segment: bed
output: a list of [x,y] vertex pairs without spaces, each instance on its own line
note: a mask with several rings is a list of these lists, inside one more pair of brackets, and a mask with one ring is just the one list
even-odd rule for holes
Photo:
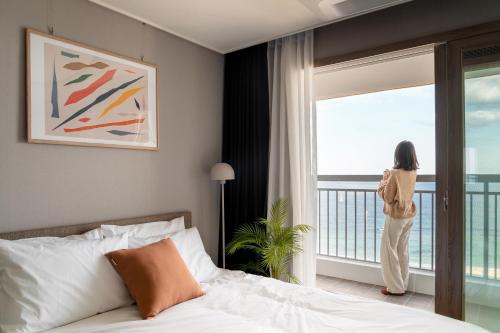
[[[300,286],[241,272],[220,269],[210,280],[201,283],[205,296],[182,303],[164,311],[151,320],[142,320],[134,304],[103,313],[63,326],[46,331],[52,333],[75,333],[180,332],[274,332],[432,332],[474,333],[487,332],[476,326],[425,311],[350,295],[327,292],[319,289]],[[12,233],[0,234],[1,239],[19,239],[29,237],[52,236],[65,236],[87,232],[104,222],[73,226],[41,229]],[[170,219],[181,216],[185,218],[186,228],[191,227],[191,214],[187,212],[178,212],[116,221],[106,221],[106,224],[126,225]]]

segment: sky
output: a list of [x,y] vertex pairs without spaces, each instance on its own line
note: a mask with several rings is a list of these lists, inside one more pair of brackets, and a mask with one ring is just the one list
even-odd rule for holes
[[419,174],[435,174],[435,126],[434,85],[426,85],[417,87],[398,89],[319,101],[316,102],[317,112],[318,175],[375,175],[382,174],[384,170],[392,168],[394,151],[396,144],[403,140],[409,140],[414,143],[420,165]]
[[477,78],[466,79],[464,84],[465,94],[465,139],[466,173],[493,174],[500,174],[500,75],[491,75]]

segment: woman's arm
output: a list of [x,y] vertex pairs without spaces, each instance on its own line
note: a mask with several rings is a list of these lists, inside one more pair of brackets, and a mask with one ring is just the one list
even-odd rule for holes
[[379,187],[378,192],[379,196],[388,204],[392,204],[393,203],[396,196],[397,188],[396,180],[394,176],[393,175],[389,175],[388,179],[387,179],[384,184],[384,179],[381,183]]
[[382,194],[385,187],[386,187],[388,180],[388,179],[390,175],[390,171],[387,169],[386,169],[383,174],[382,180],[380,182],[377,191],[380,197],[383,198]]

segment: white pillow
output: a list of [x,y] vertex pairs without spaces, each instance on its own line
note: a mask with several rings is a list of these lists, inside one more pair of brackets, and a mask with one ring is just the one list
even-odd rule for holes
[[0,332],[39,332],[73,322],[106,311],[131,304],[132,300],[124,284],[104,255],[108,252],[128,247],[128,236],[124,235],[100,240],[72,240],[61,238],[36,238],[19,241],[0,240]]
[[62,241],[65,242],[69,241],[65,238],[57,237],[38,237],[34,238],[25,238],[12,241],[10,242],[27,245],[32,245],[49,244]]
[[47,243],[71,240],[98,240],[103,238],[101,235],[101,228],[96,228],[85,233],[78,235],[72,235],[64,237],[44,237],[26,238],[22,239],[14,240],[14,242],[29,244]]
[[102,239],[102,233],[101,228],[96,228],[85,233],[78,235],[73,235],[65,237],[66,239],[81,240],[93,240]]
[[181,256],[193,277],[199,282],[204,282],[209,280],[215,276],[218,272],[218,269],[212,261],[209,255],[205,251],[200,235],[196,227],[192,227],[175,233],[170,235],[156,236],[145,238],[139,238],[129,237],[129,248],[138,248],[149,244],[154,243],[166,238],[170,238],[174,243]]
[[184,217],[180,217],[174,219],[170,221],[164,221],[154,222],[132,225],[123,226],[111,225],[101,225],[101,231],[103,237],[110,237],[120,235],[126,233],[131,237],[136,237],[143,238],[162,235],[170,234],[185,229],[184,221]]

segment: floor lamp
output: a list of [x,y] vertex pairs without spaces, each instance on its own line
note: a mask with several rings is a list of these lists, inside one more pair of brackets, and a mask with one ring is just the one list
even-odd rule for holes
[[225,163],[217,163],[212,167],[211,172],[211,179],[219,182],[221,186],[222,214],[222,247],[223,251],[222,255],[223,263],[223,268],[226,269],[225,262],[225,217],[224,194],[224,185],[227,180],[234,180],[235,176],[233,168],[229,164]]

